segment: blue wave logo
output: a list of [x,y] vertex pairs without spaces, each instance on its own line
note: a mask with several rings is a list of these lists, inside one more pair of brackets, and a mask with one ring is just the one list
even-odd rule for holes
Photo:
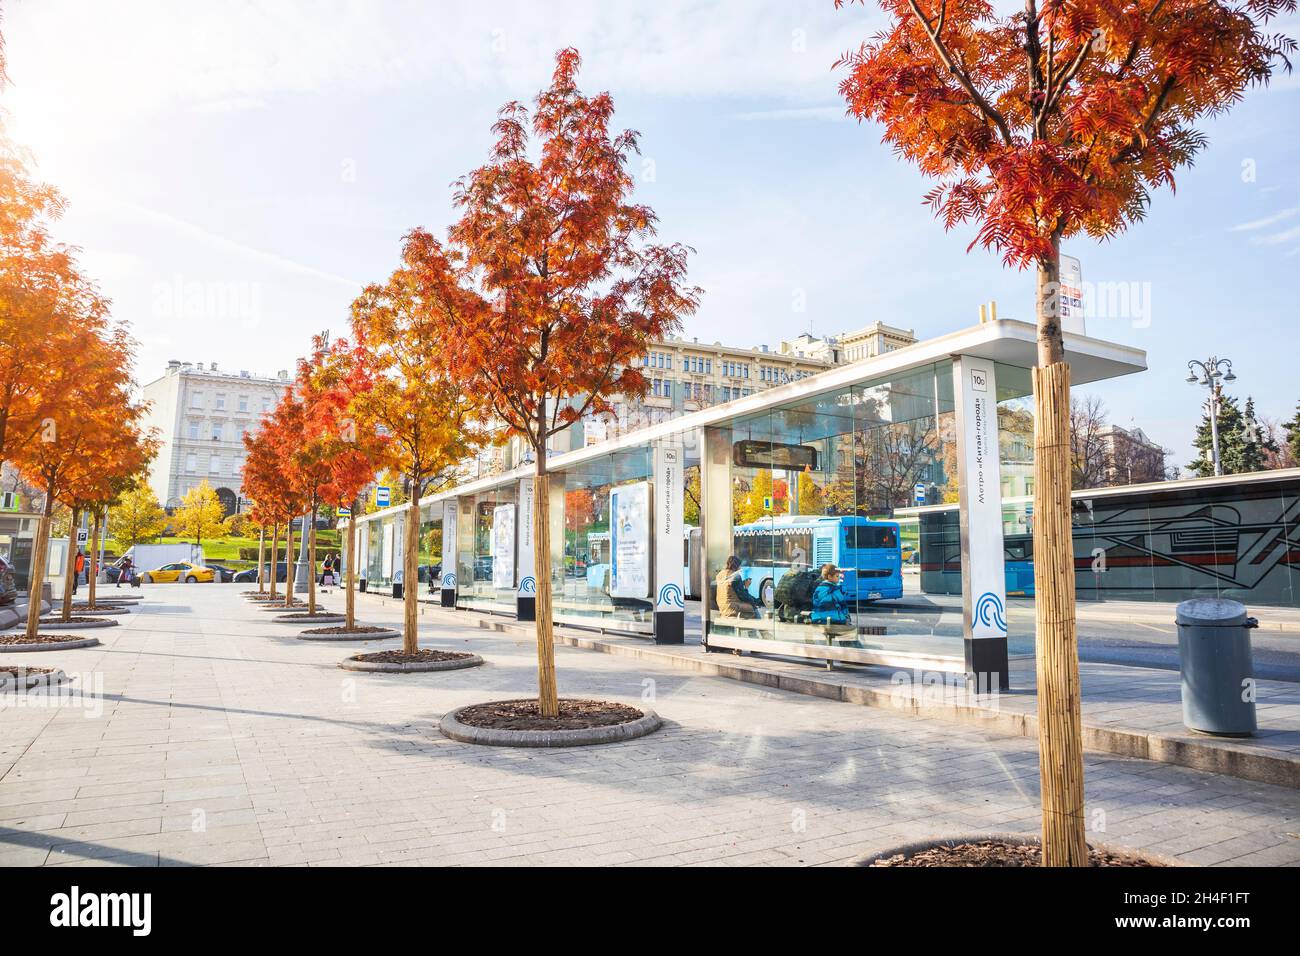
[[680,586],[674,583],[669,583],[662,586],[659,592],[657,602],[658,605],[682,609],[685,607],[682,589]]
[[1005,634],[1007,630],[1004,605],[1001,599],[992,592],[985,592],[977,601],[974,611],[974,617],[977,622],[987,627],[993,627]]
[[536,579],[532,576],[526,576],[520,581],[519,588],[519,593],[526,594],[532,594],[536,593]]
[[457,579],[455,573],[448,573],[442,576],[442,588],[454,588],[457,584]]

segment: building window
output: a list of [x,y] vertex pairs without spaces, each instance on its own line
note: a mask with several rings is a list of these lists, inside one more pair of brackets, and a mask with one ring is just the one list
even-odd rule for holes
[[199,440],[199,424],[195,421],[190,421],[188,424],[188,435],[191,440]]
[[243,412],[248,412],[248,395],[238,395],[238,411]]
[[264,397],[262,401],[262,410],[264,413],[271,411],[271,399],[268,397]]
[[192,474],[197,471],[197,456],[194,454],[188,454],[186,457],[186,472]]
[[221,442],[223,435],[222,423],[213,421],[211,431],[212,440]]
[[196,409],[203,409],[202,392],[196,391],[191,393],[190,400],[190,407]]
[[210,458],[210,474],[219,475],[221,470],[221,458],[215,455]]
[[224,410],[226,406],[225,402],[226,398],[225,393],[217,393],[215,396],[215,410]]

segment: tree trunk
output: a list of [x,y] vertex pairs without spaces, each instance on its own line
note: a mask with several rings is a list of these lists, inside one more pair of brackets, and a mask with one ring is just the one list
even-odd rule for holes
[[1075,586],[1071,522],[1070,401],[1070,369],[1066,363],[1059,317],[1059,239],[1052,261],[1040,263],[1038,279],[1038,366],[1033,371],[1036,422],[1034,476],[1034,556],[1037,689],[1042,815],[1043,866],[1085,866],[1087,862],[1084,817],[1084,798],[1079,676],[1075,613]]
[[265,565],[264,561],[265,549],[265,526],[259,524],[259,543],[257,563],[258,573],[257,571],[258,593],[260,594],[265,592]]
[[94,519],[92,535],[89,549],[88,568],[91,568],[92,573],[88,573],[88,584],[87,607],[89,611],[95,610],[96,594],[96,585],[99,568],[98,556],[101,531],[101,520],[102,512],[96,508]]
[[533,493],[534,572],[536,580],[535,621],[538,662],[539,710],[542,717],[559,717],[558,692],[554,652],[549,505],[549,478],[544,448],[537,452],[537,462]]
[[30,640],[36,640],[39,626],[41,595],[48,557],[48,545],[50,530],[52,497],[47,494],[47,504],[41,517],[38,521],[37,538],[33,550],[29,586],[29,602],[25,636]]
[[413,493],[408,504],[404,545],[403,578],[403,605],[404,615],[403,638],[403,653],[414,654],[418,651],[418,568],[419,500],[417,495]]
[[308,557],[309,561],[308,576],[308,614],[316,614],[316,579],[315,575],[316,561],[316,512],[313,507],[310,528],[308,532]]
[[270,572],[269,593],[271,601],[274,601],[277,593],[277,555],[279,536],[279,527],[278,522],[273,522],[271,547],[270,552]]
[[71,620],[74,581],[76,576],[75,566],[76,550],[75,545],[77,526],[80,516],[80,509],[74,507],[71,511],[67,554],[61,612],[60,617],[64,622]]
[[347,529],[346,552],[347,571],[345,595],[345,627],[351,629],[355,627],[355,596],[354,592],[355,580],[355,517],[358,512],[357,504],[354,500],[348,520]]
[[296,580],[296,566],[291,570],[291,563],[288,559],[293,556],[293,547],[292,518],[287,521],[286,532],[286,557],[285,608],[291,608],[293,603]]

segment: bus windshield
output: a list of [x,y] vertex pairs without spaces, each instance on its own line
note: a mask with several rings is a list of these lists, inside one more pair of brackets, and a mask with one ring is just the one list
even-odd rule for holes
[[843,531],[843,548],[851,550],[870,550],[886,548],[891,549],[898,547],[896,531],[895,527],[874,525],[872,526],[844,526]]

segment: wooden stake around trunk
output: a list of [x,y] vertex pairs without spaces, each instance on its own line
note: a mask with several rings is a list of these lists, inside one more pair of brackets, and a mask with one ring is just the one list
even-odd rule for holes
[[316,543],[315,512],[313,511],[311,524],[308,534],[309,579],[308,584],[308,614],[316,614],[316,578],[315,574],[316,562]]
[[99,568],[98,564],[99,544],[101,532],[101,524],[102,512],[97,509],[95,513],[89,551],[90,557],[86,565],[94,572],[88,574],[88,585],[87,606],[88,610],[93,611],[96,605],[96,587]]
[[285,608],[291,607],[294,599],[294,590],[296,582],[296,574],[291,570],[292,566],[289,560],[293,553],[293,547],[292,518],[287,522],[286,533],[286,557]]
[[265,579],[266,575],[264,562],[265,544],[265,525],[259,525],[259,543],[257,563],[257,569],[258,594],[265,593]]
[[48,547],[51,519],[50,499],[47,495],[47,505],[38,521],[37,534],[31,565],[29,587],[29,603],[25,634],[29,640],[35,640],[38,634],[42,588],[48,557]]
[[1071,477],[1069,411],[1069,364],[1058,362],[1032,370],[1037,421],[1035,447],[1034,554],[1037,688],[1044,866],[1087,866],[1087,853],[1083,812],[1084,798],[1079,676],[1075,613],[1075,588],[1071,520]]
[[278,577],[277,564],[277,554],[279,539],[279,526],[278,522],[273,522],[272,539],[270,553],[270,580],[269,593],[271,601],[274,601],[277,594],[277,581]]
[[403,605],[404,615],[403,638],[403,653],[414,654],[418,652],[418,567],[419,502],[414,487],[407,511],[404,545],[403,578]]
[[60,618],[65,622],[71,619],[73,591],[76,574],[75,567],[76,550],[75,545],[77,526],[80,516],[80,509],[73,508],[71,514],[71,521],[69,529],[67,556],[65,564],[65,574]]
[[558,717],[558,689],[555,665],[553,628],[549,506],[550,508],[549,476],[545,468],[545,452],[539,454],[534,486],[533,518],[534,562],[536,585],[535,603],[538,667],[539,711],[543,717]]
[[354,502],[347,522],[346,561],[347,565],[345,603],[345,627],[350,629],[355,627],[355,596],[354,592],[355,580],[355,518],[358,503]]

